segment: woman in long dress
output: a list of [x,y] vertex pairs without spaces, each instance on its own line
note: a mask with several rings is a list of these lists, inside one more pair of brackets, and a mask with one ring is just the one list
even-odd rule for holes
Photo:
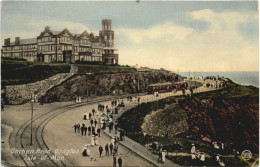
[[88,148],[86,144],[83,148],[82,154],[83,156],[87,156],[88,155],[87,152],[87,148]]
[[95,135],[94,140],[95,141],[95,145],[98,145],[98,139],[97,135]]
[[95,145],[94,136],[95,135],[92,135],[91,140],[91,146],[94,146]]
[[166,151],[164,149],[162,152],[162,163],[166,162],[165,161]]

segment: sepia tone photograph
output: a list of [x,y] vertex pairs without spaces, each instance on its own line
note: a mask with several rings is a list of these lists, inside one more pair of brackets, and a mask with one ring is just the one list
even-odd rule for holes
[[239,1],[165,1],[161,0],[151,1],[145,0],[87,1],[37,1],[1,0],[1,7],[1,166],[7,167],[18,166],[37,166],[41,167],[58,166],[119,167],[151,167],[204,166],[259,167],[259,8],[257,0]]

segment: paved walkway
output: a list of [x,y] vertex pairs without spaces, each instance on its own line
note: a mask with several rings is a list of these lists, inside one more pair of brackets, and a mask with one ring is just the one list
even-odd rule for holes
[[[176,164],[169,160],[166,160],[164,164],[160,163],[158,163],[158,155],[153,154],[149,149],[136,142],[125,136],[125,140],[124,141],[120,141],[119,143],[131,150],[135,152],[137,154],[153,164],[157,166],[180,166]],[[107,128],[104,132],[112,138],[112,137],[116,135],[112,132],[111,134]]]

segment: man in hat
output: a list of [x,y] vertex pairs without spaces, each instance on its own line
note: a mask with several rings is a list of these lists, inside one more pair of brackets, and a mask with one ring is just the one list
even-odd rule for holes
[[73,124],[75,125],[71,128],[75,127],[74,128],[74,130],[76,134],[77,128],[77,124]]
[[107,156],[109,156],[109,149],[108,142],[105,147],[106,155]]
[[91,118],[92,114],[90,112],[89,114],[89,120],[91,120]]
[[111,156],[113,152],[113,147],[114,147],[112,143],[110,145],[110,152]]
[[100,158],[102,156],[103,148],[100,144],[99,148]]
[[91,126],[88,127],[89,137],[91,133]]
[[100,133],[101,131],[99,127],[97,130],[97,132],[99,137],[100,137]]

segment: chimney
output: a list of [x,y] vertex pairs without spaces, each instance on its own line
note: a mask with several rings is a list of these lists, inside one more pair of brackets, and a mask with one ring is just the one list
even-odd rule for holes
[[10,38],[8,38],[4,40],[4,45],[6,46],[10,45]]
[[15,40],[15,45],[19,45],[20,43],[20,37],[16,37]]
[[45,29],[45,31],[50,31],[50,27],[48,26],[46,26]]

